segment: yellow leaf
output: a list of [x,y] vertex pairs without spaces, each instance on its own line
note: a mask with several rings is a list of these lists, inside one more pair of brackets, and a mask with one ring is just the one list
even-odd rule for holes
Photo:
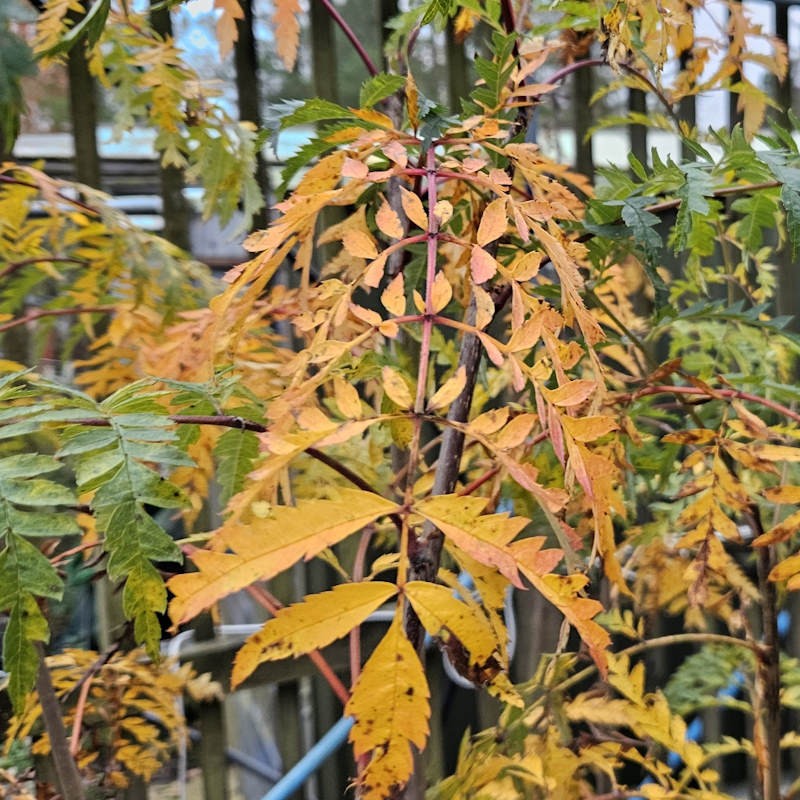
[[430,497],[415,504],[415,511],[430,521],[462,550],[472,557],[484,564],[496,567],[506,578],[518,588],[522,588],[515,560],[508,548],[509,542],[530,522],[526,517],[510,517],[506,514],[481,515],[488,501],[484,498],[461,496],[451,494]]
[[796,462],[800,461],[800,447],[794,447],[762,443],[757,443],[752,445],[752,449],[758,457],[770,461],[781,461]]
[[768,531],[757,538],[752,542],[753,546],[763,546],[786,540],[790,538],[800,530],[800,510],[791,514],[785,519]]
[[594,416],[579,418],[574,418],[566,416],[561,416],[561,422],[565,429],[574,440],[581,442],[592,442],[613,431],[619,429],[619,426],[611,417],[603,415]]
[[272,18],[275,46],[278,54],[287,70],[292,70],[295,63],[299,40],[300,27],[298,18],[301,12],[299,0],[275,0]]
[[451,285],[442,271],[436,273],[432,289],[432,298],[433,310],[436,314],[446,307],[450,301],[453,293]]
[[764,490],[764,497],[771,502],[780,504],[787,503],[795,504],[800,503],[800,486],[794,485],[784,485],[770,488]]
[[434,207],[434,215],[439,223],[440,227],[446,225],[453,215],[453,206],[448,200],[438,200]]
[[360,230],[346,230],[343,235],[342,242],[345,249],[351,256],[358,258],[373,259],[379,255],[374,241],[370,235]]
[[384,200],[376,215],[375,221],[378,229],[388,237],[392,239],[399,239],[403,237],[404,231],[399,217],[394,210],[386,200]]
[[460,395],[466,384],[466,370],[464,366],[460,366],[454,375],[445,382],[434,394],[430,399],[426,410],[431,411],[436,410],[447,406]]
[[513,418],[503,429],[495,441],[495,445],[501,449],[507,449],[515,447],[523,443],[529,434],[537,419],[536,414],[524,413]]
[[381,296],[381,302],[388,311],[396,316],[400,316],[404,314],[406,309],[406,300],[404,282],[404,276],[402,272],[395,276],[383,292]]
[[275,576],[301,559],[308,559],[378,518],[396,511],[397,505],[374,493],[351,489],[340,489],[335,499],[302,500],[297,507],[273,506],[271,516],[263,519],[253,518],[247,523],[237,520],[224,523],[209,543],[213,550],[198,549],[190,556],[198,571],[174,576],[167,585],[174,596],[170,606],[170,617],[176,625],[192,618],[224,597],[256,582]]
[[491,295],[476,284],[473,288],[473,293],[475,300],[476,311],[475,320],[475,327],[482,331],[494,318],[495,310],[495,305]]
[[409,69],[406,77],[405,94],[410,127],[415,131],[419,128],[419,95],[415,81],[412,74]]
[[465,676],[478,683],[486,683],[503,668],[503,648],[479,606],[471,607],[454,596],[451,590],[443,586],[424,581],[413,581],[406,584],[403,590],[429,635],[442,638],[446,645],[450,636],[455,636],[469,654],[468,664],[459,666],[466,667]]
[[341,414],[348,419],[360,419],[363,414],[362,404],[357,389],[351,384],[337,375],[334,379],[334,398]]
[[428,224],[428,218],[421,201],[417,195],[403,187],[400,187],[401,193],[401,202],[404,210],[408,218],[416,225],[422,229],[427,230]]
[[566,383],[554,390],[550,390],[543,387],[542,392],[546,399],[554,405],[564,407],[572,407],[577,406],[583,403],[593,394],[598,385],[593,381],[577,379]]
[[390,367],[386,366],[382,370],[382,384],[385,392],[395,405],[402,409],[410,409],[413,401],[411,393],[405,380],[399,372]]
[[503,196],[492,201],[486,208],[481,219],[476,236],[476,240],[479,245],[483,246],[501,237],[505,232],[507,227],[506,200]]
[[480,415],[470,422],[468,426],[471,431],[479,435],[490,435],[500,429],[506,422],[509,415],[509,411],[508,407],[504,406],[498,409],[493,409]]
[[473,281],[477,285],[485,282],[493,277],[497,271],[499,265],[495,258],[482,248],[478,246],[473,246],[470,261],[470,268]]
[[236,21],[244,18],[244,12],[238,0],[214,0],[214,8],[221,11],[216,27],[220,58],[224,58],[231,50],[238,37]]
[[405,636],[400,620],[398,616],[365,665],[344,712],[356,718],[349,737],[357,759],[370,753],[370,761],[361,776],[359,795],[363,800],[385,800],[407,781],[413,770],[413,756],[410,744],[423,749],[429,732],[428,721],[430,715],[429,692],[423,667],[416,652]]
[[260,630],[248,638],[235,657],[231,679],[232,689],[240,684],[263,662],[299,656],[324,647],[347,634],[362,622],[383,603],[396,594],[396,584],[374,581],[338,585],[329,591],[310,596],[301,602],[279,610],[273,619],[268,620]]

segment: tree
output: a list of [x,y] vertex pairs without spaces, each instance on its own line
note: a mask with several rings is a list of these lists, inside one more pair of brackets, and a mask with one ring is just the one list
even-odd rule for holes
[[[66,344],[87,341],[92,354],[77,362],[74,385],[10,363],[2,383],[2,536],[0,605],[9,612],[3,652],[16,716],[9,737],[16,740],[44,721],[40,750],[52,747],[62,788],[93,778],[84,760],[78,775],[48,676],[60,662],[41,660],[49,607],[63,592],[58,566],[78,552],[119,584],[133,636],[156,662],[164,610],[176,630],[235,591],[246,590],[274,616],[238,650],[230,678],[235,688],[262,662],[309,654],[350,716],[360,798],[414,797],[432,711],[422,653],[429,635],[461,676],[505,704],[497,726],[464,742],[455,774],[431,789],[432,797],[565,796],[723,797],[712,758],[740,752],[755,760],[762,797],[779,797],[780,748],[796,746],[796,735],[781,732],[780,705],[795,703],[797,663],[781,655],[777,616],[786,589],[798,588],[797,390],[788,380],[798,341],[768,309],[775,292],[772,233],[783,248],[797,246],[800,209],[797,145],[784,128],[761,131],[769,98],[747,78],[746,63],[758,63],[780,77],[786,69],[786,46],[772,39],[769,59],[746,47],[762,34],[733,3],[723,53],[709,78],[706,64],[718,43],[691,32],[695,5],[570,3],[541,38],[516,3],[425,2],[398,18],[394,40],[405,66],[426,24],[484,39],[473,66],[480,79],[457,117],[420,94],[413,73],[382,74],[334,6],[322,1],[362,57],[367,72],[357,108],[319,99],[287,104],[280,127],[316,123],[319,133],[285,165],[277,219],[244,242],[253,258],[231,269],[221,287],[169,246],[132,228],[88,188],[78,202],[40,172],[7,166],[3,172],[6,331],[36,321],[70,320]],[[50,2],[41,19],[39,51],[51,56],[88,34],[95,75],[116,91],[122,112],[157,125],[164,158],[205,179],[208,209],[256,208],[251,165],[261,138],[248,126],[234,127],[205,94],[171,40],[151,33],[144,18],[99,2],[71,29],[66,3]],[[542,103],[573,73],[602,67],[613,70],[607,88],[647,89],[662,109],[650,121],[681,136],[694,160],[629,158],[629,169],[606,168],[596,185],[526,140],[530,106]],[[527,684],[511,684],[504,608],[510,590],[539,593],[564,618],[559,642]],[[702,745],[687,739],[685,715],[722,700],[733,667],[739,672],[753,736]],[[714,87],[738,92],[743,124],[705,139],[677,117],[682,100]],[[264,582],[317,556],[338,576],[330,589],[282,607]],[[642,654],[678,644],[701,644],[665,687],[648,684]],[[275,2],[275,37],[288,68],[297,56],[299,5]],[[380,606],[394,610],[388,629],[372,654],[361,653],[360,625]],[[192,527],[214,481],[225,507],[219,527],[203,536]],[[333,672],[318,650],[348,636],[352,663],[347,681]],[[241,9],[225,0],[218,28],[223,52],[231,47]],[[153,509],[180,510],[188,535],[176,544]],[[665,638],[653,635],[653,617],[679,614],[683,631]],[[318,218],[329,206],[345,210],[343,220],[319,231]],[[270,282],[287,259],[298,274],[294,286]],[[575,59],[575,33],[600,52]],[[80,715],[67,709],[75,743],[82,741]],[[314,263],[321,245],[336,246],[328,263]],[[195,570],[177,572],[183,554]],[[663,69],[682,54],[680,71]]]

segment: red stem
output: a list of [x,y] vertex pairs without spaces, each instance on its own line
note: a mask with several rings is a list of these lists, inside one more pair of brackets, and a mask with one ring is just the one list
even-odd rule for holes
[[435,207],[437,200],[436,171],[435,150],[431,145],[428,149],[426,156],[428,215],[425,304],[425,312],[422,322],[422,335],[418,373],[417,390],[415,402],[415,411],[418,415],[424,412],[426,387],[430,355],[431,340],[433,325],[433,318],[436,312],[433,300],[433,288],[436,276],[438,221],[435,212]]
[[625,395],[620,398],[632,400],[639,397],[661,394],[692,395],[714,398],[739,399],[755,403],[771,409],[788,418],[800,423],[800,413],[774,401],[746,392],[734,389],[711,389],[707,391],[693,386],[656,385]]
[[379,71],[356,35],[338,11],[329,0],[319,0],[353,46],[371,76],[377,75]]

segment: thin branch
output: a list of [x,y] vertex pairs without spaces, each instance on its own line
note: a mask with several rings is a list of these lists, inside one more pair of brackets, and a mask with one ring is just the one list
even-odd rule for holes
[[[691,632],[673,634],[638,642],[618,652],[617,657],[626,656],[630,657],[654,649],[685,644],[719,644],[739,647],[750,650],[758,657],[760,653],[760,646],[755,642],[746,640],[723,634]],[[593,663],[551,687],[551,691],[563,692],[581,683],[592,675],[597,669],[597,665]]]
[[662,394],[692,395],[714,399],[738,399],[755,403],[770,409],[800,424],[800,413],[799,413],[784,405],[748,392],[734,389],[712,389],[706,390],[693,386],[657,385],[643,388],[631,393],[620,395],[619,400],[633,400],[641,397]]
[[[781,704],[780,700],[781,680],[779,659],[780,651],[777,616],[777,593],[775,583],[768,578],[775,563],[775,550],[773,546],[758,548],[757,569],[762,629],[762,640],[756,673],[756,691],[754,695],[754,713],[756,729],[761,733],[753,738],[762,740],[764,747],[756,748],[758,756],[757,761],[763,800],[779,800],[781,771]],[[748,515],[755,534],[760,537],[764,532],[759,508],[753,504],[750,509]]]
[[[55,194],[61,200],[97,217],[101,216],[100,212],[93,207],[75,198],[69,197],[56,190]],[[8,176],[0,173],[0,183],[4,183],[21,186],[41,191],[41,189],[39,185]]]
[[38,263],[68,263],[86,265],[88,262],[84,259],[69,257],[64,257],[40,256],[9,263],[7,267],[0,271],[0,280],[27,266]]
[[353,46],[371,76],[377,75],[379,71],[372,60],[357,36],[335,7],[330,0],[319,0]]
[[62,316],[77,315],[85,313],[110,313],[114,311],[116,307],[112,305],[99,306],[75,307],[57,309],[37,309],[30,311],[22,317],[14,319],[0,325],[0,333],[13,328],[27,324],[40,318],[51,316]]

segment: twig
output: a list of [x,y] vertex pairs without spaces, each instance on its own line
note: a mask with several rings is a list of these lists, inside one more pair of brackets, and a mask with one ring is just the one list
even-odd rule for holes
[[332,3],[328,0],[319,0],[353,46],[371,76],[377,75],[379,71],[372,60],[359,39]]
[[22,317],[11,320],[0,325],[0,332],[2,332],[28,323],[40,318],[50,316],[57,316],[78,315],[84,313],[109,313],[114,311],[116,307],[112,305],[104,305],[100,306],[74,307],[58,309],[37,309],[30,311]]
[[38,263],[68,263],[84,265],[88,264],[87,260],[70,257],[62,257],[40,256],[9,263],[7,267],[0,271],[0,280],[27,266]]
[[72,690],[80,689],[79,696],[76,704],[70,746],[70,753],[73,758],[77,757],[80,747],[80,740],[82,724],[85,711],[85,706],[92,683],[91,679],[109,660],[120,647],[117,641],[96,659],[94,663],[90,666]]
[[659,394],[693,395],[701,397],[733,399],[738,399],[759,404],[776,412],[800,424],[800,413],[799,413],[784,405],[748,392],[734,389],[714,389],[706,390],[693,386],[657,385],[643,388],[635,392],[617,396],[622,400],[633,400],[641,397]]

